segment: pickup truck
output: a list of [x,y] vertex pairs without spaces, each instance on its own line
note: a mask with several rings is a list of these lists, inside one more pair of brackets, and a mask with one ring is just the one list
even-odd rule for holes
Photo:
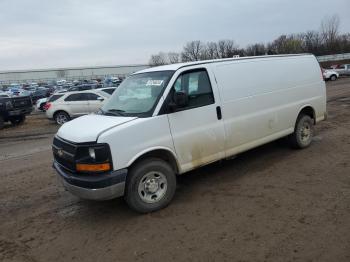
[[25,118],[25,116],[31,113],[32,111],[32,101],[30,96],[26,96],[12,97],[8,95],[3,94],[1,95],[0,96],[0,129],[4,128],[4,123],[8,121],[15,125],[24,122]]
[[350,76],[350,64],[344,64],[334,69],[334,70],[339,73],[339,75],[343,76],[344,75]]

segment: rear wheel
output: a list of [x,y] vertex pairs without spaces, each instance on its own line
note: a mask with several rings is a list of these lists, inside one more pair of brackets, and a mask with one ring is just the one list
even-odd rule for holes
[[54,116],[54,118],[56,122],[58,125],[62,125],[70,120],[70,119],[69,115],[65,112],[64,111],[61,111],[57,112]]
[[306,115],[300,115],[297,120],[295,128],[294,133],[289,136],[289,140],[292,147],[300,149],[308,147],[311,144],[314,132],[314,122],[312,118],[310,116]]
[[331,75],[330,80],[333,81],[337,80],[337,76],[335,75]]
[[129,206],[134,210],[141,213],[147,213],[159,210],[167,206],[171,201],[175,193],[176,187],[176,176],[174,171],[168,163],[160,159],[154,158],[148,158],[138,163],[131,169],[127,180],[125,198]]
[[17,116],[12,118],[11,120],[10,118],[10,122],[13,124],[11,125],[17,125],[22,124],[25,120],[25,115],[20,115],[22,116]]

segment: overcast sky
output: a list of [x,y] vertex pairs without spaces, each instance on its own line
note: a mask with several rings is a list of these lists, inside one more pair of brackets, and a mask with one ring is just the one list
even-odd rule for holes
[[81,66],[132,64],[148,63],[150,55],[162,51],[180,51],[185,43],[192,40],[215,41],[222,39],[232,39],[243,48],[250,43],[270,41],[282,34],[303,32],[309,30],[318,30],[323,17],[335,14],[339,15],[341,32],[350,32],[350,0],[202,0],[77,0],[0,0],[0,70],[47,68]]

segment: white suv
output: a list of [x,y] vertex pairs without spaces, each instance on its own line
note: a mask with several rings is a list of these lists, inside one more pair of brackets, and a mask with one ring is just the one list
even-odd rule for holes
[[332,69],[322,69],[323,75],[325,79],[325,80],[329,80],[334,81],[338,79],[339,75],[340,74],[336,71]]
[[57,124],[61,125],[65,123],[71,119],[77,117],[98,111],[103,104],[109,97],[107,93],[93,90],[83,91],[70,92],[59,94],[55,94],[50,98],[45,106],[46,114],[47,118],[54,120]]

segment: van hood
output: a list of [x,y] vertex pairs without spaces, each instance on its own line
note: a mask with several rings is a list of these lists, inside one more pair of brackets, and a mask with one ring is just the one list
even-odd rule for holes
[[98,137],[104,132],[110,129],[123,124],[137,119],[137,117],[126,117],[98,115],[94,114],[83,116],[73,120],[66,123],[58,130],[57,135],[61,138],[76,143],[80,143],[97,141]]

